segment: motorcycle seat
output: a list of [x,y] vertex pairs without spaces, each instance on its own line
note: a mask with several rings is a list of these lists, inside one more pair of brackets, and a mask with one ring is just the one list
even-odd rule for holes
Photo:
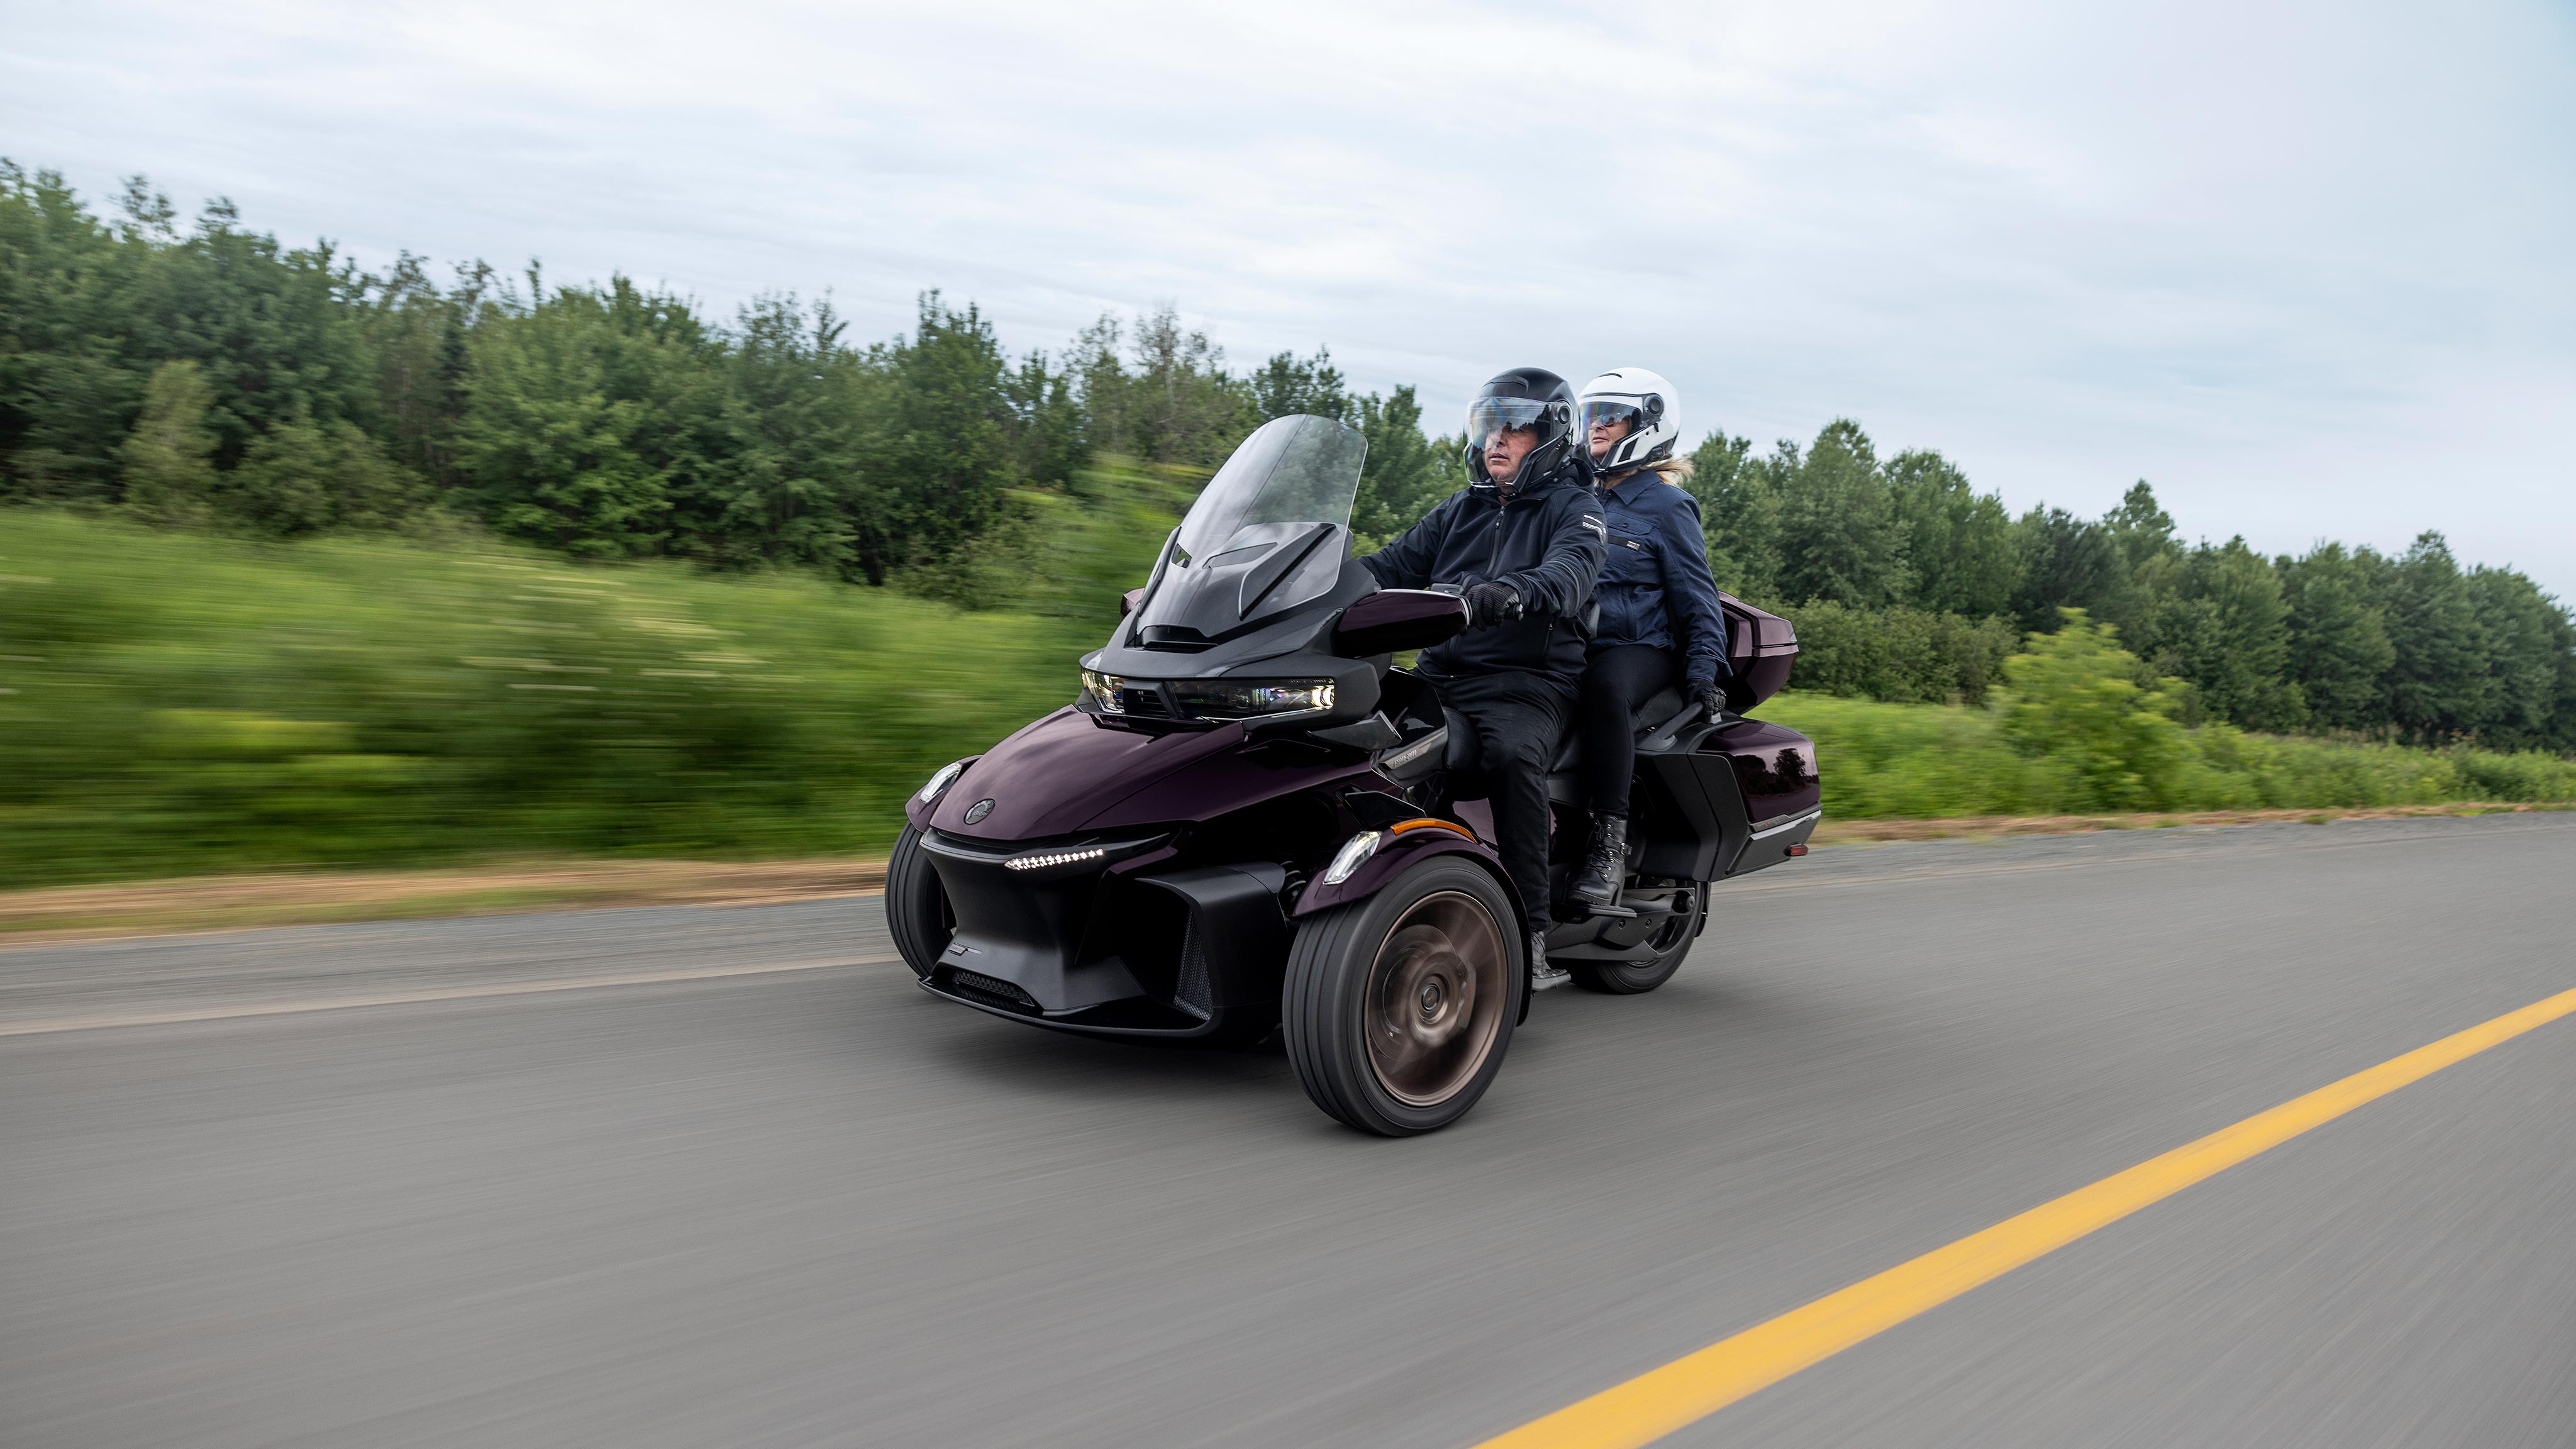
[[[1448,733],[1444,768],[1454,775],[1481,771],[1483,764],[1480,740],[1469,722],[1454,709],[1443,708]],[[1636,737],[1641,740],[1695,705],[1672,688],[1658,690],[1639,706],[1634,713]],[[1570,718],[1551,766],[1552,776],[1572,773],[1580,761],[1580,731],[1578,723]]]
[[[1664,688],[1649,697],[1634,710],[1634,737],[1640,741],[1694,705],[1672,688]],[[1580,761],[1580,729],[1576,723],[1570,721],[1551,768],[1551,774],[1566,774],[1576,769]]]

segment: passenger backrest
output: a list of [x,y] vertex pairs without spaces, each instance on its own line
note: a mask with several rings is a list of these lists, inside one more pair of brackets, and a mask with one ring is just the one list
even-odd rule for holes
[[1746,604],[1721,590],[1718,597],[1726,620],[1732,677],[1727,683],[1730,707],[1741,712],[1778,692],[1785,685],[1799,647],[1791,621]]

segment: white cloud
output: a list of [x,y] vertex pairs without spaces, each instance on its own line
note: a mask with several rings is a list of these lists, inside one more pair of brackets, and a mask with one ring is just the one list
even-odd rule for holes
[[1018,346],[1055,345],[1097,312],[1177,299],[1240,359],[1326,343],[1365,386],[1420,382],[1438,423],[1491,370],[1532,360],[1570,372],[1638,361],[1676,378],[1698,419],[1769,441],[1850,413],[1889,445],[1939,446],[2012,500],[2097,510],[2144,474],[2191,530],[2295,549],[2320,533],[2396,547],[2425,526],[2576,596],[2576,494],[2563,444],[2575,391],[2576,19],[2551,5],[2165,5],[2119,9],[2000,1],[1969,5],[1267,6],[377,6],[19,3],[0,71],[0,150],[103,191],[135,169],[187,199],[222,192],[291,240],[330,234],[372,260],[405,246],[445,259],[542,257],[556,278],[626,271],[728,307],[762,288],[831,289],[863,335],[900,329],[920,287],[981,301]]

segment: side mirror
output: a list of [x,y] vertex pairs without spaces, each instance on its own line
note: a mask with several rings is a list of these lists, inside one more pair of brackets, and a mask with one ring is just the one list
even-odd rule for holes
[[1122,619],[1132,614],[1140,605],[1147,590],[1140,588],[1128,590],[1122,595],[1120,613]]
[[1465,630],[1469,613],[1463,599],[1449,594],[1422,590],[1381,590],[1348,606],[1337,621],[1333,633],[1334,652],[1344,657],[1358,658],[1431,647]]

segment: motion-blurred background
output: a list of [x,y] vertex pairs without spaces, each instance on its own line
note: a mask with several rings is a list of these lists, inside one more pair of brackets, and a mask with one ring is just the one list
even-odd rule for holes
[[1358,528],[1382,542],[1457,483],[1457,404],[1502,366],[1654,366],[1680,386],[1720,584],[1796,620],[1806,650],[1780,711],[1821,740],[1836,819],[2576,799],[2576,629],[2554,594],[2576,580],[2564,431],[2575,382],[2575,22],[2563,7],[1784,7],[1138,9],[989,6],[852,11],[14,4],[0,65],[0,844],[0,887],[271,867],[547,856],[868,854],[923,775],[1054,705],[1205,472],[1264,417],[1314,411],[1354,421],[1372,444]]

